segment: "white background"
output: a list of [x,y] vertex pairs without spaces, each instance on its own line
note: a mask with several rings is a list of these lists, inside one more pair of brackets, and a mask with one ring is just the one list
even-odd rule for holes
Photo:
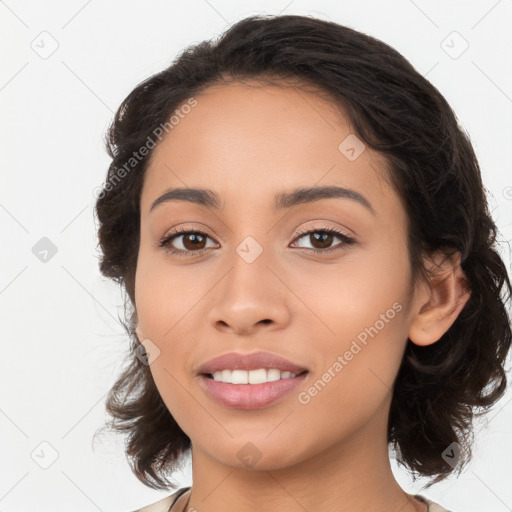
[[[103,147],[103,136],[117,106],[140,81],[166,67],[183,47],[216,36],[240,18],[257,13],[308,14],[341,23],[374,36],[396,48],[441,91],[451,105],[474,144],[488,192],[490,205],[503,241],[512,239],[511,115],[512,111],[512,1],[351,0],[342,2],[286,0],[276,1],[190,0],[186,3],[158,1],[134,2],[87,0],[58,1],[8,0],[0,2],[1,63],[0,88],[2,156],[0,198],[2,245],[0,256],[1,355],[0,360],[0,511],[127,511],[154,502],[170,493],[146,488],[128,469],[121,438],[108,437],[92,446],[92,436],[105,420],[104,399],[119,370],[128,341],[117,317],[122,316],[123,297],[117,287],[99,274],[93,190],[103,182],[109,161]],[[423,493],[454,512],[504,512],[512,509],[512,394],[510,390],[488,416],[488,427],[477,429],[473,463],[458,479],[452,478]],[[58,251],[44,264],[31,250],[43,236],[50,239]],[[422,492],[423,480],[413,483],[407,473],[393,466],[400,482],[408,492]],[[33,48],[49,47],[58,44],[55,53],[43,59]],[[55,449],[59,458],[46,470],[35,461],[48,461]],[[177,477],[183,485],[190,485],[190,467]],[[455,59],[464,41],[451,32],[456,31],[470,44],[467,50]],[[510,268],[510,250],[504,242],[501,253]]]

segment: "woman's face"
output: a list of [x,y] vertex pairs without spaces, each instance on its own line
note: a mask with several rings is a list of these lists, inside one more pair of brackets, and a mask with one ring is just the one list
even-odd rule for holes
[[[250,455],[260,469],[276,469],[297,463],[349,439],[373,435],[384,441],[392,388],[407,341],[414,299],[406,241],[406,215],[400,200],[385,178],[385,160],[355,137],[340,109],[310,91],[261,85],[233,84],[208,88],[190,108],[184,109],[170,132],[155,149],[145,177],[141,200],[141,236],[136,275],[136,303],[139,337],[149,349],[150,370],[164,402],[184,432],[191,438],[194,450],[228,466],[244,468]],[[231,353],[269,352],[289,360],[308,372],[293,380],[295,387],[271,403],[252,402],[246,391],[251,385],[275,390],[288,384],[222,384],[200,374],[200,367],[213,357]],[[151,210],[152,203],[170,190],[180,188],[210,189],[220,201],[217,208],[182,198],[162,201]],[[305,201],[275,203],[278,196],[316,187],[339,187],[353,192],[328,197],[320,192]],[[222,396],[227,387],[241,389],[245,402],[224,402],[213,398],[205,384],[215,385]],[[171,254],[158,242],[176,229],[193,232],[185,235],[178,233],[167,245],[181,254]],[[331,228],[343,234],[328,233]]]

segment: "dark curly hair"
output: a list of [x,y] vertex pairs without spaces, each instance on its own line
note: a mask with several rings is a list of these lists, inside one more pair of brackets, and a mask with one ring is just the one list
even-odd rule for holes
[[[163,489],[176,486],[164,477],[180,466],[192,445],[190,439],[180,428],[164,404],[147,365],[137,356],[141,346],[135,331],[137,317],[134,286],[140,235],[140,197],[145,171],[157,141],[181,114],[193,96],[210,86],[250,80],[277,85],[294,82],[298,87],[315,87],[343,107],[359,139],[385,156],[391,181],[403,203],[408,219],[407,241],[413,278],[430,277],[423,265],[423,256],[439,250],[446,254],[460,252],[462,267],[471,296],[456,320],[439,341],[424,347],[408,341],[394,387],[388,425],[388,440],[397,454],[397,463],[408,467],[414,476],[432,477],[428,487],[466,465],[471,457],[474,417],[485,413],[505,392],[507,381],[505,363],[511,343],[511,321],[507,304],[512,291],[507,269],[496,248],[497,229],[489,212],[479,167],[472,145],[446,100],[399,52],[369,35],[329,21],[298,15],[257,15],[239,21],[215,40],[201,42],[182,51],[169,67],[141,82],[120,105],[106,136],[107,151],[112,159],[106,179],[97,198],[95,212],[99,221],[100,271],[126,290],[124,327],[131,338],[125,367],[108,396],[105,407],[113,419],[108,425],[116,431],[127,433],[126,454],[135,476],[150,488]],[[461,450],[458,465],[448,463],[441,454],[455,442]]]

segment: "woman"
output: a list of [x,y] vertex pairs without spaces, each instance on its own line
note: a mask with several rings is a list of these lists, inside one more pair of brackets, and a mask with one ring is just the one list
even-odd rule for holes
[[233,25],[220,39],[187,48],[168,68],[138,85],[119,107],[107,138],[112,164],[97,203],[102,273],[122,284],[129,297],[130,361],[108,396],[107,409],[114,419],[110,427],[128,433],[127,452],[135,475],[152,489],[177,487],[165,478],[192,456],[193,483],[141,511],[253,511],[268,510],[340,512],[447,511],[423,495],[406,493],[395,480],[390,466],[389,445],[395,450],[397,461],[416,475],[432,478],[429,486],[462,469],[471,457],[472,418],[494,404],[505,392],[504,362],[511,343],[510,318],[502,292],[512,290],[508,274],[495,246],[496,227],[489,213],[476,157],[470,142],[444,98],[402,55],[382,42],[341,25],[304,16],[252,16]]

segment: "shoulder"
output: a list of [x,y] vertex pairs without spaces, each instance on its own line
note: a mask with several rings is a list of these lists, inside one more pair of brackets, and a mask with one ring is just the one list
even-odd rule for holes
[[187,491],[191,487],[185,487],[179,489],[172,494],[154,503],[138,509],[133,512],[168,512],[170,508],[180,495]]
[[421,495],[415,495],[415,498],[427,504],[428,506],[428,512],[451,512],[443,507],[437,503]]

